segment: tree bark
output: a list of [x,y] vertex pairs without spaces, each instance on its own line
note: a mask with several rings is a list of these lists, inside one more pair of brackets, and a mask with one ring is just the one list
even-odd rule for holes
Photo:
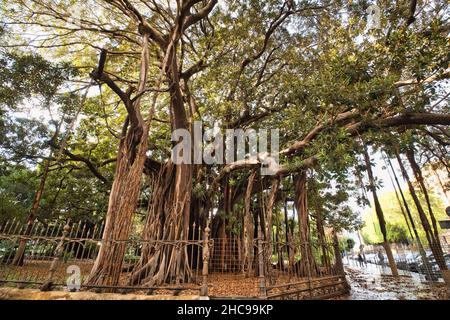
[[313,253],[312,252],[312,245],[310,231],[307,194],[307,175],[306,171],[302,171],[295,179],[295,204],[297,208],[299,227],[300,251],[301,255],[300,266],[300,276],[307,276],[311,278],[316,276],[316,265]]
[[273,209],[275,205],[276,197],[278,190],[280,182],[278,179],[274,179],[272,183],[270,194],[266,209],[266,219],[265,217],[266,229],[265,231],[266,235],[266,255],[265,253],[266,261],[266,270],[267,270],[266,274],[272,279],[272,261],[271,263],[273,244],[272,237],[273,223],[272,225],[273,215]]
[[441,271],[444,271],[448,269],[443,256],[443,252],[440,243],[436,243],[440,239],[436,239],[424,210],[417,195],[413,185],[410,179],[402,160],[397,149],[396,153],[396,157],[402,172],[403,176],[406,181],[408,185],[409,190],[417,209],[421,222],[426,234],[426,237],[437,263]]
[[[35,221],[36,221],[38,212],[40,205],[41,200],[44,192],[46,181],[48,177],[50,165],[50,160],[44,160],[44,166],[39,187],[35,195],[30,213],[27,219],[27,225],[23,235],[27,236],[31,234]],[[18,248],[13,260],[11,264],[17,266],[22,266],[24,262],[24,259],[27,241],[25,240],[21,240]]]
[[243,233],[243,257],[242,264],[243,262],[242,271],[248,278],[252,274],[253,270],[253,258],[254,248],[253,244],[254,236],[254,226],[251,209],[251,204],[253,187],[256,176],[256,171],[253,171],[249,177],[248,184],[244,201],[245,210],[244,214]]
[[[173,241],[188,240],[192,189],[193,165],[188,163],[174,164],[170,160],[165,169],[163,182],[153,194],[153,202],[148,214],[148,218],[144,232],[143,240],[152,239],[160,241]],[[147,248],[146,255],[141,256],[140,266],[130,279],[132,284],[141,283],[149,285],[159,285],[168,281],[180,282],[190,278],[191,274],[186,247],[181,250],[171,246],[158,246],[154,248]],[[187,116],[184,105],[179,80],[179,72],[176,60],[176,55],[174,51],[169,58],[167,76],[169,81],[170,95],[170,104],[172,128],[175,130],[182,129],[189,131]]]
[[[390,167],[394,177],[399,192],[402,199],[405,210],[414,233],[414,238],[416,241],[419,248],[419,253],[426,269],[427,274],[431,276],[431,270],[432,270],[425,252],[422,242],[420,238],[410,209],[398,179],[397,174],[396,174],[391,161],[388,157],[387,161]],[[395,185],[394,188],[395,190]]]
[[[101,247],[98,255],[86,284],[90,286],[115,286],[119,284],[125,252],[132,224],[132,218],[136,209],[141,185],[141,180],[147,158],[149,126],[143,119],[140,108],[141,98],[146,89],[149,65],[149,34],[142,34],[142,47],[139,86],[136,99],[130,99],[131,90],[126,93],[121,90],[104,71],[106,60],[106,51],[102,51],[98,68],[90,75],[96,80],[102,83],[106,83],[121,99],[127,109],[128,115],[124,125],[118,153],[115,176],[110,195]],[[151,121],[153,114],[150,114],[149,121]],[[155,98],[153,105],[157,103]]]
[[411,149],[406,150],[406,155],[410,164],[416,179],[425,198],[433,228],[434,236],[438,245],[440,246],[439,235],[437,221],[433,212],[428,191],[425,184],[421,168],[420,168],[415,159],[414,151]]
[[141,179],[147,152],[148,126],[145,125],[139,139],[139,143],[135,146],[136,130],[132,128],[127,132],[126,137],[121,141],[114,182],[111,190],[102,243],[99,253],[87,283],[88,285],[101,286],[116,286],[119,282],[120,275],[122,270],[124,256],[128,239],[131,228],[131,220],[136,209],[141,185]]
[[366,169],[368,174],[369,180],[369,187],[372,193],[376,212],[379,222],[380,227],[383,237],[383,246],[385,249],[388,259],[391,270],[393,276],[397,278],[399,276],[396,263],[391,250],[390,244],[388,240],[387,235],[386,224],[383,211],[377,195],[372,166],[369,154],[366,146],[364,146],[364,156],[366,165]]
[[[178,283],[191,277],[191,270],[186,247],[180,249],[170,245],[162,245],[161,241],[179,241],[188,240],[191,214],[192,181],[194,172],[192,163],[173,164],[170,160],[163,172],[164,183],[158,187],[153,194],[154,198],[150,207],[143,237],[145,239],[155,239],[160,243],[155,246],[148,246],[143,252],[138,267],[130,279],[131,284],[141,283],[151,285],[155,284],[159,285],[168,281],[174,281]],[[167,38],[162,36],[146,22],[144,16],[138,15],[141,22],[141,28],[148,32],[163,51],[162,68],[167,80],[170,94],[170,116],[172,130],[185,130],[189,132],[192,139],[192,133],[185,108],[180,79],[181,70],[178,65],[177,51],[179,43],[184,31],[194,24],[207,17],[216,4],[217,0],[210,0],[197,14],[190,14],[190,10],[196,2],[189,1],[185,4],[178,3],[179,7],[175,21]],[[184,79],[185,83],[189,77]],[[180,143],[181,140],[173,143]]]

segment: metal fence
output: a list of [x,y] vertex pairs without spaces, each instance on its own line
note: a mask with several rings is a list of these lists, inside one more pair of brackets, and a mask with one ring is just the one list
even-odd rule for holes
[[[24,234],[26,226],[16,221],[12,221],[0,226],[0,283],[25,287],[39,287],[46,290],[51,289],[69,289],[73,286],[82,289],[108,289],[101,286],[90,286],[85,284],[92,269],[100,248],[104,242],[101,238],[103,230],[103,224],[95,225],[82,222],[70,224],[63,222],[56,222],[45,224],[40,222],[34,224],[31,232]],[[169,293],[174,294],[197,294],[201,291],[202,279],[202,269],[203,241],[147,241],[139,239],[130,239],[125,241],[126,251],[123,261],[123,271],[118,285],[114,286],[113,291],[122,293],[133,292],[147,294]],[[190,264],[193,268],[188,283],[173,285],[156,286],[128,285],[129,277],[140,258],[141,250],[144,245],[149,246],[177,246],[182,250],[187,250],[190,254],[191,259],[200,260],[195,263],[190,260]],[[23,247],[23,254],[19,253]],[[79,275],[79,279],[74,278]]]
[[[262,237],[255,239],[251,245],[249,252],[245,253],[245,245],[240,237],[231,237],[224,239],[214,239],[214,244],[211,250],[210,265],[208,279],[211,295],[215,296],[242,297],[249,297],[269,299],[314,299],[330,297],[349,293],[349,287],[345,278],[342,262],[337,243],[328,239],[321,241],[317,240],[302,244],[295,240],[287,242],[277,241],[267,241]],[[225,286],[219,285],[221,281],[225,281]],[[305,255],[309,251],[309,260]]]
[[266,275],[266,295],[267,299],[299,300],[300,299],[324,299],[346,294],[349,292],[350,288],[346,280],[342,262],[337,243],[329,239],[323,239],[301,244],[300,243],[284,242],[264,243],[264,247],[268,245],[271,247],[268,252],[271,252],[271,266]]
[[[230,236],[225,239],[209,239],[204,232],[199,231],[194,240],[184,241],[147,241],[140,239],[130,239],[123,241],[126,245],[126,251],[123,261],[123,268],[118,285],[111,288],[106,288],[99,286],[86,285],[86,281],[94,265],[95,260],[104,241],[102,240],[103,226],[85,222],[69,223],[62,221],[45,223],[35,222],[30,232],[20,221],[11,221],[0,226],[0,284],[23,287],[35,287],[43,289],[70,290],[75,283],[80,285],[76,289],[111,289],[115,292],[126,293],[132,292],[144,294],[178,294],[208,295],[212,297],[235,297],[266,299],[305,299],[320,298],[342,294],[348,291],[342,266],[335,242],[327,240],[301,244],[296,241],[287,242],[265,241],[262,237],[256,239],[249,245],[251,249],[244,255],[244,241],[237,236]],[[144,246],[175,246],[186,253],[190,272],[189,278],[157,286],[131,285],[129,280],[141,257]],[[309,250],[309,260],[302,256]]]

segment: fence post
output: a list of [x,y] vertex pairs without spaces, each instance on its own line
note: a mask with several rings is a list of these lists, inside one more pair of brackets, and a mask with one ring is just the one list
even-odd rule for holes
[[69,234],[70,228],[69,224],[66,224],[63,229],[63,234],[57,247],[55,251],[55,256],[50,267],[49,271],[49,275],[47,280],[41,287],[41,291],[49,291],[52,289],[53,283],[53,279],[59,263],[62,259],[64,254],[64,244]]
[[262,240],[262,231],[260,226],[259,225],[258,232],[258,236],[257,240],[258,252],[259,272],[259,280],[260,298],[265,299],[267,295],[267,293],[265,285],[264,262],[264,252]]
[[209,254],[210,256],[209,247],[209,243],[210,229],[208,225],[205,230],[205,234],[203,246],[203,259],[202,280],[202,285],[200,293],[201,297],[207,297],[208,295],[208,282],[209,260]]

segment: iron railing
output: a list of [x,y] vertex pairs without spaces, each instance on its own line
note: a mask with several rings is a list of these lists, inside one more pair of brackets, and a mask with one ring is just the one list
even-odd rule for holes
[[[426,245],[422,245],[424,252],[421,253],[418,245],[414,243],[408,244],[393,244],[391,247],[396,265],[402,275],[410,277],[415,277],[421,281],[429,283],[444,282],[442,273],[430,248]],[[381,245],[371,245],[365,247],[363,252],[358,251],[346,253],[346,258],[344,259],[348,264],[363,268],[370,264],[378,269],[380,273],[389,273],[390,267],[384,247]],[[450,268],[450,250],[449,245],[443,242],[442,247],[444,255],[444,260],[448,268]],[[363,261],[357,256],[362,253]]]
[[[0,284],[24,287],[36,287],[47,290],[53,289],[58,290],[104,290],[123,293],[131,292],[145,294],[180,294],[207,295],[213,297],[239,297],[265,299],[307,299],[342,294],[348,291],[339,254],[336,255],[336,243],[328,240],[310,242],[301,244],[295,240],[290,242],[266,241],[263,237],[257,238],[251,243],[246,262],[244,255],[244,241],[237,236],[232,235],[222,239],[209,239],[209,230],[198,232],[194,239],[183,241],[163,241],[134,238],[120,241],[114,240],[126,246],[119,283],[113,286],[89,285],[87,281],[101,247],[106,241],[102,239],[103,225],[84,222],[68,223],[63,221],[51,222],[35,222],[30,232],[25,235],[26,225],[18,221],[11,221],[0,226]],[[157,285],[131,284],[130,278],[141,258],[143,247],[166,247],[173,246],[186,254],[190,272],[188,277],[169,279],[162,285]],[[308,261],[302,255],[307,249],[310,253]],[[22,258],[18,254],[24,247]]]

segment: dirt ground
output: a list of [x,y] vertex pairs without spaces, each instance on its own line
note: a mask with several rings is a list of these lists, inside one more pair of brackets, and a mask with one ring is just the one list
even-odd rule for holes
[[[356,300],[438,300],[450,299],[450,295],[448,289],[442,284],[432,285],[421,282],[420,279],[403,275],[398,279],[394,279],[390,274],[384,274],[377,269],[367,267],[363,268],[359,268],[355,266],[346,265],[347,279],[352,289],[350,295],[337,298],[337,299]],[[218,274],[209,274],[208,279],[209,296],[214,297],[246,297],[251,298],[258,297],[259,293],[259,281],[258,277],[253,277],[247,278],[240,274]],[[0,272],[7,278],[12,279],[16,278],[31,280],[41,280],[46,278],[48,274],[48,269],[50,261],[41,262],[27,263],[26,267],[10,269],[5,267],[0,268]],[[158,292],[154,292],[154,296],[163,299],[170,297],[178,298],[173,295],[174,292],[169,290],[159,290]],[[64,283],[67,276],[65,269],[66,265],[62,265],[57,272],[58,283]],[[183,296],[194,297],[198,295],[199,291],[195,290],[184,290],[176,294]],[[84,275],[88,274],[92,266],[89,262],[85,264],[79,264]],[[141,296],[148,297],[145,292],[131,292],[128,299],[138,299],[133,296]],[[289,282],[288,279],[278,279],[282,282]],[[27,292],[22,290],[19,296]],[[191,289],[194,285],[186,285]],[[89,299],[97,299],[95,295]],[[62,296],[67,298],[65,292]],[[6,287],[0,290],[8,290]],[[123,299],[124,295],[118,295]],[[149,299],[154,299],[151,295]]]
[[30,289],[0,288],[0,300],[79,300],[128,300],[143,300],[141,301],[150,300],[200,300],[200,297],[195,295],[182,295],[178,296],[168,295],[155,295],[155,296],[131,294],[124,295],[120,294],[98,294],[90,292],[84,292],[72,293],[60,291],[50,292],[41,292],[38,290]]
[[231,297],[235,296],[242,297],[257,297],[259,292],[258,291],[258,278],[256,277],[247,278],[243,275],[229,274],[213,274],[208,276],[208,281],[209,295],[217,297]]

